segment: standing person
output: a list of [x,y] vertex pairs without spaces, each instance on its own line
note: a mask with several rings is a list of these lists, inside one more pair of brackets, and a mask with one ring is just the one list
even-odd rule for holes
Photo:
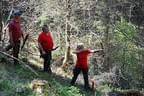
[[41,54],[41,56],[44,60],[44,72],[52,73],[50,72],[52,72],[50,66],[51,61],[52,57],[51,55],[53,54],[51,52],[53,48],[54,43],[53,45],[53,40],[51,35],[49,31],[49,29],[47,25],[43,25],[42,30],[44,32],[41,32],[38,38],[38,42]]
[[88,67],[87,58],[89,53],[95,53],[101,51],[102,51],[102,49],[96,50],[85,49],[83,43],[78,43],[77,47],[78,48],[74,50],[73,53],[75,53],[77,56],[77,61],[75,67],[73,71],[73,76],[74,74],[73,78],[72,76],[71,85],[74,85],[77,78],[81,71],[82,71],[84,79],[85,84],[84,88],[85,86],[85,89],[90,89],[88,77]]
[[[18,10],[14,10],[13,14],[14,16],[14,17],[10,22],[8,28],[9,26],[9,31],[10,45],[8,45],[7,49],[6,47],[6,51],[7,51],[12,48],[13,48],[13,56],[17,58],[18,58],[20,46],[20,40],[22,36],[23,38],[23,33],[21,29],[20,21],[20,17],[22,13]],[[18,64],[18,61],[14,59],[14,64]]]

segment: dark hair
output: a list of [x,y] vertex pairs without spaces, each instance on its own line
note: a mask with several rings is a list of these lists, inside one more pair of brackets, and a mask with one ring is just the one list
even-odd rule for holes
[[49,27],[45,24],[45,25],[42,26],[42,31],[43,31],[47,28]]

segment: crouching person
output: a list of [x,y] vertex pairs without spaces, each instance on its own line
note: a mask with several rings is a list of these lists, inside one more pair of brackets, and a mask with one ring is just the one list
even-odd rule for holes
[[52,72],[50,66],[51,61],[52,57],[51,55],[53,54],[51,52],[53,48],[54,43],[53,45],[53,40],[51,35],[49,31],[49,29],[47,25],[43,25],[42,30],[44,32],[41,32],[38,38],[38,42],[40,50],[41,56],[44,60],[44,70],[42,71],[50,73]]
[[86,86],[84,86],[86,90],[89,90],[90,89],[88,77],[88,67],[87,58],[89,53],[95,53],[101,51],[102,51],[102,49],[96,50],[85,49],[83,43],[79,43],[77,46],[77,48],[72,52],[75,53],[77,56],[77,60],[76,65],[73,71],[73,76],[71,81],[71,85],[74,85],[77,78],[81,71],[82,71],[84,79],[85,85]]

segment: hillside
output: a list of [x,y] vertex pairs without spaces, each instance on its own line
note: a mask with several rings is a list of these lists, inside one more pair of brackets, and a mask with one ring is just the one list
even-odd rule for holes
[[[37,76],[32,72],[28,69],[26,68],[22,65],[13,65],[10,59],[7,60],[6,57],[2,57],[1,55],[0,62],[0,94],[1,94],[0,96],[93,96],[92,93],[93,92],[87,92],[84,90],[82,85],[77,85],[79,86],[75,87],[69,85],[70,79],[59,76],[55,74],[56,73],[51,74],[40,72],[38,68],[34,67],[33,67],[35,71],[39,74],[39,77]],[[33,87],[37,87],[32,89],[31,90],[30,86],[33,81],[34,80],[44,80],[48,83],[48,87],[45,86],[46,84],[44,86],[37,89],[38,86],[37,85]]]
[[[127,90],[121,91],[121,89],[112,87],[109,83],[109,86],[108,83],[96,85],[93,91],[87,90],[86,91],[83,87],[83,84],[81,83],[82,79],[78,79],[76,84],[75,86],[71,86],[69,83],[71,79],[69,74],[64,73],[61,68],[56,67],[58,66],[53,66],[53,73],[51,74],[46,73],[39,71],[41,70],[39,66],[32,65],[31,63],[27,62],[24,63],[29,65],[38,75],[37,75],[28,68],[23,65],[24,64],[17,65],[13,65],[12,60],[12,59],[5,57],[7,56],[0,55],[0,96],[144,96],[143,94],[136,90]],[[110,73],[103,73],[101,76],[97,75],[96,78],[98,79],[95,81],[95,83],[100,81],[98,81],[101,77],[103,78],[107,78],[106,75],[110,75]],[[101,81],[105,80],[103,79],[104,80],[99,80]]]

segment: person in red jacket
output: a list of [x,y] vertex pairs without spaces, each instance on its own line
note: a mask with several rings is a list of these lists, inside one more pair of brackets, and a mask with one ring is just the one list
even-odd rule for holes
[[[7,51],[12,48],[13,48],[13,56],[17,58],[18,58],[19,51],[20,47],[20,40],[22,36],[23,38],[23,33],[21,29],[20,21],[20,17],[22,13],[18,10],[14,10],[13,14],[14,16],[14,17],[10,22],[8,28],[9,26],[9,32],[10,44],[6,47],[6,51]],[[14,60],[14,64],[18,64],[18,61],[16,60]]]
[[90,89],[88,77],[88,67],[87,58],[89,53],[94,53],[104,50],[102,49],[95,50],[85,49],[83,43],[78,43],[77,47],[78,48],[74,50],[73,53],[75,53],[77,56],[77,61],[75,67],[73,71],[73,76],[74,74],[73,78],[72,76],[71,85],[74,85],[77,78],[81,71],[82,71],[84,79],[85,85],[85,87],[84,85],[85,89]]
[[40,49],[41,55],[44,60],[44,72],[52,73],[50,72],[52,72],[50,66],[50,62],[52,58],[51,53],[52,50],[54,45],[53,42],[53,41],[52,37],[50,33],[47,25],[43,25],[42,30],[44,32],[41,32],[38,38],[38,44]]

